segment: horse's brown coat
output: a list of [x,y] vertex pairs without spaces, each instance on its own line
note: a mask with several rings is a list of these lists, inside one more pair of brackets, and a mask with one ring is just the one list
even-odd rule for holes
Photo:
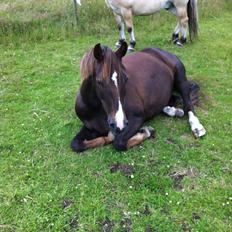
[[[148,48],[141,51],[122,58],[125,54],[127,50],[127,46],[124,42],[121,48],[115,52],[106,47],[102,47],[98,44],[89,52],[83,58],[81,64],[82,83],[76,102],[76,113],[84,125],[81,130],[72,141],[72,148],[76,151],[81,151],[91,147],[103,145],[112,141],[111,138],[109,140],[107,136],[111,131],[115,136],[113,144],[117,150],[124,150],[139,143],[146,138],[150,136],[150,132],[139,132],[144,121],[160,113],[165,106],[167,106],[172,94],[172,90],[175,89],[181,94],[186,112],[192,111],[193,107],[189,96],[190,92],[189,83],[186,78],[184,66],[177,57],[167,52],[153,48]],[[125,126],[123,130],[119,130],[115,121],[115,114],[119,107],[120,100],[125,116]],[[117,86],[112,79],[112,73],[117,73]],[[129,121],[127,126],[126,118]]]

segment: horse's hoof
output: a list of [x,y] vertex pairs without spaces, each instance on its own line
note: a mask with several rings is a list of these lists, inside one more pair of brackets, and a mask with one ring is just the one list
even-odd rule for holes
[[134,48],[129,46],[128,49],[128,53],[134,52],[136,50]]
[[176,108],[175,115],[175,116],[179,117],[183,117],[184,115],[184,111],[181,109],[180,108]]
[[163,112],[169,116],[172,117],[176,116],[177,117],[183,117],[184,115],[184,111],[182,109],[168,106],[167,106],[163,108]]
[[146,138],[154,138],[155,136],[155,129],[149,126],[145,127],[143,127],[138,131],[141,133],[145,133],[146,134]]
[[116,48],[120,48],[121,47],[121,43],[118,41],[115,45]]
[[172,39],[171,39],[174,45],[175,44],[176,44],[179,39],[179,35],[174,33],[172,35]]
[[206,133],[206,131],[204,127],[203,126],[200,128],[196,128],[192,130],[193,134],[194,134],[195,138],[199,138],[203,137]]
[[180,47],[183,47],[183,43],[180,42],[182,41],[178,40],[175,44]]
[[120,39],[120,40],[116,42],[115,46],[116,48],[120,48],[123,42],[125,42],[125,39]]
[[79,142],[78,140],[74,139],[73,139],[71,143],[71,147],[74,152],[78,152],[76,153],[82,152],[86,150],[86,148],[84,144]]

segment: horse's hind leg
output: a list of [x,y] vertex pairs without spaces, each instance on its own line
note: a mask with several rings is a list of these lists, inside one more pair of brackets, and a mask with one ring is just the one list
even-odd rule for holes
[[194,114],[194,110],[192,102],[190,97],[191,87],[190,83],[188,82],[186,78],[185,71],[184,67],[182,63],[179,63],[177,66],[177,70],[175,76],[174,83],[175,87],[177,90],[181,95],[183,100],[184,112],[187,113],[188,113],[190,126],[193,133],[195,137],[199,138],[205,135],[206,131],[203,126],[199,121],[197,117]]
[[120,15],[114,14],[115,16],[116,21],[118,26],[119,32],[119,41],[114,45],[119,48],[121,45],[124,40],[125,42],[126,37],[125,36],[124,27],[124,23],[122,17]]
[[122,8],[122,15],[127,28],[127,30],[130,36],[130,43],[128,49],[129,52],[132,52],[136,49],[134,49],[136,42],[134,34],[133,24],[132,17],[132,11],[130,9]]
[[179,22],[178,22],[176,27],[172,35],[172,41],[175,45],[179,40],[180,26]]
[[136,134],[127,141],[127,149],[131,148],[142,143],[145,139],[152,137],[154,137],[155,131],[152,127],[142,127],[137,134]]
[[[187,2],[185,0],[186,4],[185,4],[181,2],[181,3],[180,7],[179,5],[174,6],[176,7],[176,14],[178,18],[179,21],[176,28],[174,33],[173,36],[174,37],[173,40],[177,45],[182,46],[185,42],[186,44],[187,38],[187,34],[188,22],[187,7]],[[179,32],[181,36],[179,40],[177,40],[177,34],[179,34]]]
[[[180,26],[180,23],[178,22],[172,35],[172,41],[175,45],[179,40]],[[169,2],[166,9],[167,10],[177,16],[177,10],[174,4],[170,2]]]

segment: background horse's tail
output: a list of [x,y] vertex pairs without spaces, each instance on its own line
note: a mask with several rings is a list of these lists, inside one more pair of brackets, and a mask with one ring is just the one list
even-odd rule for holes
[[197,0],[189,0],[189,1],[187,5],[187,12],[189,20],[188,21],[189,30],[190,40],[195,39],[193,38],[197,37],[198,33],[198,15],[197,4]]

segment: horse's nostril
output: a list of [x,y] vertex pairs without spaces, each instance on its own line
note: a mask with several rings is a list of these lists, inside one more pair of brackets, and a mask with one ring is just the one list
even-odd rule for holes
[[110,123],[109,125],[112,130],[115,130],[116,128],[116,124],[114,123]]
[[116,131],[116,134],[120,132],[121,131],[120,128],[117,127],[115,133]]

